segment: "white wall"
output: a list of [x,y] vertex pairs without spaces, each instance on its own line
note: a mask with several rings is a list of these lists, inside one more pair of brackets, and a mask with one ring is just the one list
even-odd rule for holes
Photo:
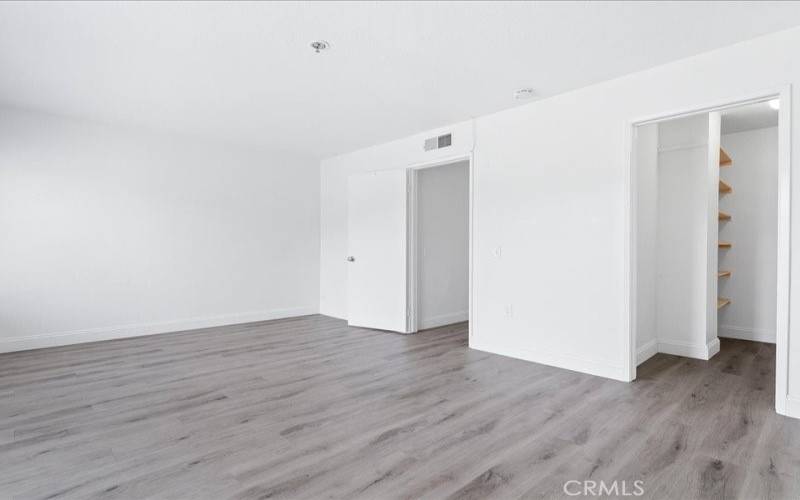
[[[657,174],[656,273],[656,334],[659,352],[708,359],[707,342],[708,314],[716,314],[716,307],[708,311],[708,275],[717,273],[709,268],[707,235],[709,230],[708,195],[717,196],[716,192],[708,193],[709,114],[693,116],[659,123],[659,146]],[[716,232],[716,220],[712,228]]]
[[718,336],[718,285],[719,255],[727,249],[719,249],[719,198],[721,122],[721,115],[719,111],[708,112],[707,147],[707,154],[705,166],[706,172],[705,180],[706,184],[706,295],[706,333],[705,359],[709,359],[720,350],[720,344]]
[[319,248],[319,180],[317,166],[313,161],[173,137],[3,108],[0,112],[0,351],[12,350],[313,313],[318,310]]
[[658,198],[658,124],[651,124],[637,127],[635,145],[637,169],[635,179],[637,186],[636,215],[637,243],[637,305],[636,315],[637,325],[637,362],[642,363],[657,352],[656,295]]
[[[622,380],[629,379],[629,317],[626,266],[628,261],[627,190],[628,149],[626,139],[631,121],[736,100],[791,84],[795,103],[800,101],[800,68],[795,61],[800,45],[800,29],[793,29],[476,119],[473,176],[473,299],[471,347]],[[413,165],[433,156],[423,153],[420,141],[430,132],[322,161],[322,312],[346,315],[340,292],[344,289],[345,193],[344,180],[349,171]],[[800,342],[790,342],[789,393],[793,396],[778,404],[800,415]],[[800,258],[800,203],[793,203],[793,248]],[[453,152],[464,153],[472,149],[472,140],[454,146]],[[791,311],[800,313],[800,294],[792,294]],[[800,134],[792,136],[793,151],[800,151]],[[791,284],[800,284],[800,269],[792,271]],[[455,130],[455,141],[470,124],[460,124]],[[791,110],[795,123],[800,123],[800,106]],[[793,183],[795,201],[800,199],[800,183]],[[502,247],[501,258],[496,257],[496,247]]]
[[419,170],[418,175],[417,207],[418,211],[419,282],[418,286],[419,322],[420,329],[430,328],[468,320],[469,298],[469,162],[463,161],[453,164]]
[[721,239],[733,242],[732,248],[721,255],[720,267],[732,271],[732,277],[720,279],[720,295],[730,298],[733,302],[719,312],[719,336],[775,343],[776,322],[776,277],[778,131],[775,127],[722,135],[722,146],[733,160],[733,166],[721,170],[721,177],[733,186],[733,193],[723,196],[720,201],[721,209],[732,215],[732,221],[721,224]]

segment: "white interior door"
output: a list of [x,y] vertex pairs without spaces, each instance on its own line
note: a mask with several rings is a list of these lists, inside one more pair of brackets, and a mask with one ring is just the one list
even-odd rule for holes
[[349,325],[401,332],[408,332],[407,307],[407,174],[405,169],[354,174],[348,178],[348,321]]

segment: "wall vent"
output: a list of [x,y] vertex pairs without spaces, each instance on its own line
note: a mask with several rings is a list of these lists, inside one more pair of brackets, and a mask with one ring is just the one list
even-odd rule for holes
[[426,139],[424,143],[424,150],[429,151],[443,148],[448,147],[452,145],[452,134],[443,135]]

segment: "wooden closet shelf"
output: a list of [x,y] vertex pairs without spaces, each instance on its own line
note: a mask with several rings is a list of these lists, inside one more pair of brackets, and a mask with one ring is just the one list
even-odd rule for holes
[[719,192],[722,193],[732,193],[733,190],[731,186],[722,180],[719,180]]
[[731,303],[730,299],[725,298],[723,297],[719,297],[717,301],[717,305],[718,309],[720,309],[725,306]]
[[733,245],[729,242],[718,242],[719,249],[720,248],[731,248],[732,246]]
[[720,153],[719,166],[722,167],[727,167],[731,165],[732,165],[732,160],[728,154],[721,148],[720,149]]
[[732,272],[730,271],[719,271],[718,274],[718,278],[730,277]]
[[731,220],[731,215],[725,212],[721,211],[719,211],[719,220]]

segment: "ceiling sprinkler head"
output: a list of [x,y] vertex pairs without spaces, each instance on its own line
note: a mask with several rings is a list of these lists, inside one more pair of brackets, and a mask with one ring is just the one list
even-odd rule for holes
[[319,41],[315,41],[310,44],[311,48],[315,50],[316,54],[329,48],[329,43],[323,40],[317,40]]

